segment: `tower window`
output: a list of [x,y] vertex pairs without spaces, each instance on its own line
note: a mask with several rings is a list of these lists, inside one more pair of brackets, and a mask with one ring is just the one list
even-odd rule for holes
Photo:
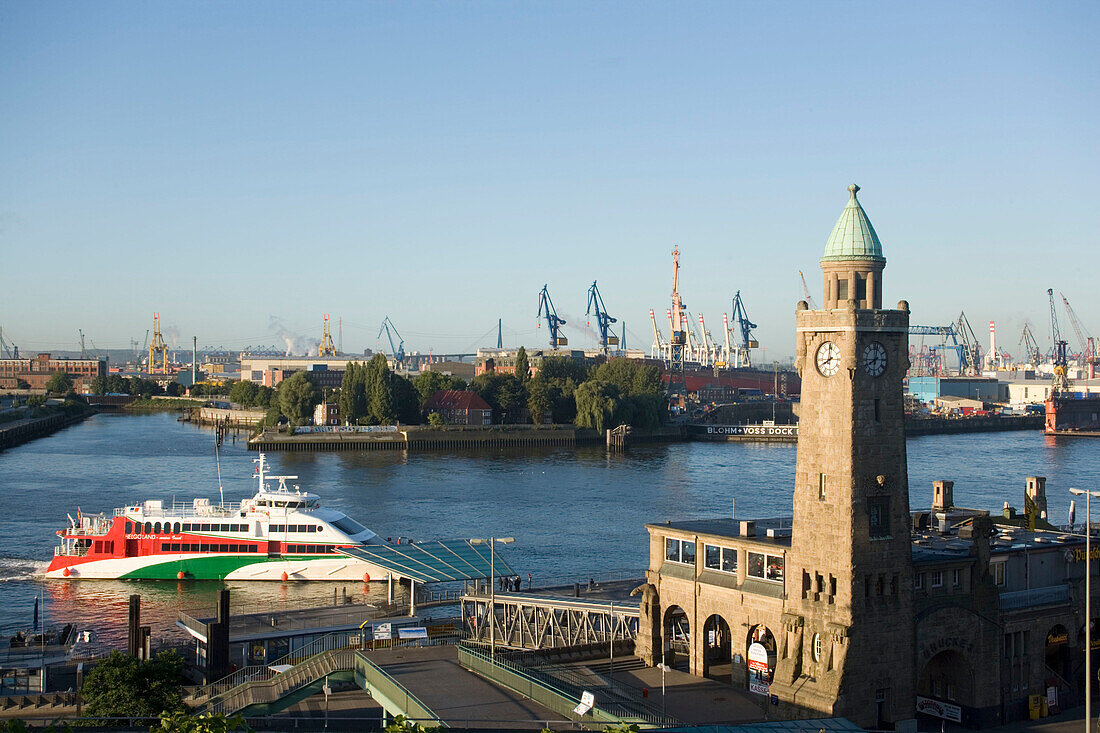
[[880,402],[881,402],[879,398],[874,398],[874,418],[875,422],[881,422],[880,409]]
[[847,279],[840,279],[838,281],[837,300],[847,300],[849,297],[849,284]]
[[856,273],[855,286],[855,299],[862,302],[866,297],[866,280],[865,276]]
[[869,520],[869,536],[872,538],[884,538],[890,536],[889,503],[889,496],[880,496],[878,497],[872,497],[868,500]]

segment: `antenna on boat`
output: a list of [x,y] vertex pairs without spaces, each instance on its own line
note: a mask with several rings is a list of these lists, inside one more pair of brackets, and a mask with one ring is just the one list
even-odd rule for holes
[[219,488],[219,506],[224,506],[224,493],[222,484],[222,480],[220,468],[220,464],[219,441],[215,440],[215,451]]

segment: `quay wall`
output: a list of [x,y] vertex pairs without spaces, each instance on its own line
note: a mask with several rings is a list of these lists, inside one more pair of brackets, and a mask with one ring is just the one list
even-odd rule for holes
[[189,408],[189,421],[205,425],[226,425],[230,427],[256,427],[263,419],[266,413],[262,410],[252,410],[230,409],[207,407]]
[[1043,415],[1035,416],[1002,416],[955,418],[926,418],[906,419],[905,424],[906,436],[1000,431],[1042,429],[1044,424]]
[[61,414],[30,420],[7,426],[0,427],[0,450],[4,450],[50,434],[81,421],[91,413],[73,416]]
[[343,433],[339,432],[290,435],[267,429],[248,441],[248,450],[271,451],[411,450],[416,451],[510,447],[571,447],[577,443],[576,429],[563,426],[506,426],[467,427],[457,426],[444,427],[410,426],[404,429],[387,432],[361,433]]

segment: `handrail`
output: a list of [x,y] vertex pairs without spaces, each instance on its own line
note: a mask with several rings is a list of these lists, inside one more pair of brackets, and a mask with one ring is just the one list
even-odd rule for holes
[[354,668],[354,651],[350,649],[336,649],[323,652],[302,662],[285,672],[268,679],[251,681],[236,687],[225,694],[207,701],[193,711],[197,713],[211,712],[215,713],[234,714],[252,705],[274,702],[307,686],[334,672],[349,671]]
[[[592,678],[582,678],[574,673],[560,668],[528,667],[513,661],[499,654],[492,658],[477,646],[462,642],[458,647],[461,664],[464,657],[476,659],[480,662],[480,666],[518,676],[576,704],[584,691],[595,691],[601,699],[597,708],[616,721],[641,721],[657,725],[675,725],[680,722],[666,715],[662,715],[647,705],[631,698],[629,693],[616,684],[605,682],[601,685],[594,685]],[[567,714],[567,710],[555,710],[560,713]]]
[[355,660],[354,664],[356,680],[363,688],[368,690],[375,699],[389,701],[396,707],[403,697],[403,704],[400,711],[386,711],[392,714],[398,712],[408,718],[428,721],[432,724],[443,727],[451,727],[409,690],[398,682],[380,666],[371,661],[362,651],[355,651],[354,656]]

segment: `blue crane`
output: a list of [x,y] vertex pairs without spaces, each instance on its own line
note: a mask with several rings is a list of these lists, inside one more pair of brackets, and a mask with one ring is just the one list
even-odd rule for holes
[[599,344],[602,350],[606,353],[609,346],[619,345],[619,338],[610,329],[610,325],[618,321],[606,312],[601,295],[598,289],[596,281],[594,281],[588,292],[588,307],[586,311],[586,316],[595,311],[597,326],[600,335]]
[[735,350],[737,352],[731,360],[734,366],[750,366],[750,349],[758,348],[759,344],[751,331],[758,325],[750,321],[739,290],[737,290],[732,305],[732,316],[740,338]]
[[537,317],[544,317],[547,324],[550,336],[550,344],[552,348],[556,349],[560,346],[566,346],[568,343],[568,339],[560,334],[560,327],[567,322],[558,316],[548,293],[547,285],[544,286],[539,295],[539,306]]
[[[396,365],[400,365],[403,361],[405,356],[403,340],[398,331],[388,316],[386,316],[381,325],[377,338],[380,339],[383,333],[386,333],[394,360]],[[394,343],[394,336],[396,335],[398,343],[395,347]]]

